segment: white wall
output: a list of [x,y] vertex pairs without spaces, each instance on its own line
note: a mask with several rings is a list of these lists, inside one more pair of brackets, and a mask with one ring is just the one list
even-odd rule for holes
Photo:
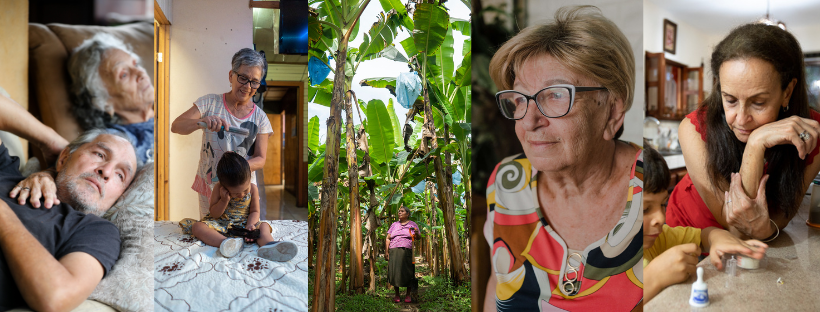
[[643,9],[641,0],[599,0],[573,1],[565,0],[553,1],[527,0],[527,15],[528,25],[533,25],[543,23],[553,19],[555,11],[564,6],[587,4],[597,6],[601,11],[603,15],[613,21],[620,29],[631,43],[636,63],[636,75],[635,96],[631,109],[627,112],[624,124],[625,130],[621,139],[642,145],[643,131],[643,123],[645,103],[645,83],[644,66]]
[[789,27],[788,31],[792,33],[800,43],[802,49],[804,53],[811,52],[820,52],[820,20],[818,20],[818,24],[816,25],[797,28]]
[[[174,0],[171,9],[174,18],[170,31],[171,64],[170,69],[170,122],[184,112],[192,107],[194,101],[201,96],[211,93],[222,93],[230,91],[228,76],[231,66],[230,62],[233,54],[242,48],[252,47],[252,11],[244,1],[194,0]],[[196,192],[191,189],[199,160],[202,132],[199,130],[187,136],[170,134],[169,186],[170,190],[170,220],[177,221],[183,218],[199,218],[198,198]],[[171,12],[164,11],[170,19]]]

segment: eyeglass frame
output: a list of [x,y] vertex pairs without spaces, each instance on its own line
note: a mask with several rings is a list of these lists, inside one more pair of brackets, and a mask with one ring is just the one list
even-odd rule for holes
[[[501,95],[507,93],[516,93],[524,96],[527,100],[527,105],[523,116],[519,118],[513,118],[505,116],[504,117],[511,120],[519,120],[524,118],[528,111],[530,99],[534,102],[540,113],[547,118],[559,118],[567,115],[573,106],[576,92],[587,92],[591,91],[608,90],[604,87],[579,87],[569,84],[559,84],[546,87],[536,92],[535,94],[531,96],[515,90],[506,90],[500,91],[495,94],[497,104],[503,115],[504,115],[504,110],[501,103],[500,98]],[[536,99],[539,93],[548,89],[554,89],[557,88],[564,88],[570,91],[570,103],[566,112],[559,116],[548,116],[543,110],[540,103]]]
[[[253,89],[258,89],[261,85],[261,81],[256,81],[257,86],[255,88],[253,85],[253,80],[251,80],[251,78],[239,73],[235,71],[233,71],[237,76],[237,82],[238,82],[243,86],[247,84],[251,84],[249,86]],[[240,77],[248,81],[244,83],[243,83],[240,81],[239,80]]]

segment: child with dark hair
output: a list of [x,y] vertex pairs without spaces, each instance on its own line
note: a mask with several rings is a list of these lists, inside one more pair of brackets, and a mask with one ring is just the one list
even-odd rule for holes
[[756,259],[762,258],[768,246],[757,240],[742,241],[727,231],[716,227],[709,227],[702,230],[694,227],[670,227],[665,224],[666,205],[669,197],[668,188],[670,180],[670,173],[664,158],[644,139],[644,169],[643,215],[644,281],[644,302],[648,302],[663,289],[670,285],[686,281],[695,273],[699,255],[702,250],[708,252],[712,263],[717,269],[722,269],[721,257],[725,254],[743,254]]
[[[216,167],[216,174],[219,180],[214,186],[210,200],[209,213],[199,222],[192,219],[183,219],[179,224],[185,234],[192,234],[206,244],[211,246],[218,247],[221,254],[226,257],[232,257],[238,254],[243,246],[242,238],[229,236],[236,236],[238,232],[251,233],[258,229],[259,234],[256,242],[260,247],[257,253],[259,257],[274,261],[287,261],[293,258],[299,250],[293,242],[274,242],[271,234],[273,230],[268,223],[260,222],[259,196],[257,187],[251,183],[251,173],[249,163],[240,155],[233,152],[225,152]],[[244,236],[246,242],[253,242],[252,238]],[[248,231],[236,230],[238,228]]]
[[648,302],[667,286],[686,281],[695,272],[701,250],[708,251],[712,264],[719,269],[724,269],[720,258],[725,254],[743,254],[756,259],[761,259],[766,252],[767,245],[757,240],[742,241],[724,229],[709,227],[702,230],[694,227],[671,227],[666,224],[666,202],[669,198],[669,170],[663,157],[644,139],[644,181],[643,202],[644,294],[644,302]]

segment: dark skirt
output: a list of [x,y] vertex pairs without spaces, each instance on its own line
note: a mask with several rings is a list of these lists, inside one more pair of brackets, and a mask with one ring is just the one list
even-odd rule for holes
[[399,248],[389,248],[388,273],[388,282],[395,287],[410,287],[415,277],[415,268],[413,262],[413,256],[412,249],[399,247]]

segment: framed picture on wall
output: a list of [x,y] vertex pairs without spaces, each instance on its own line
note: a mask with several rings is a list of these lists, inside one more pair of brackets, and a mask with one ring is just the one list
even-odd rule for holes
[[672,22],[667,19],[664,19],[663,32],[663,50],[672,54],[676,54],[677,27],[677,24]]

